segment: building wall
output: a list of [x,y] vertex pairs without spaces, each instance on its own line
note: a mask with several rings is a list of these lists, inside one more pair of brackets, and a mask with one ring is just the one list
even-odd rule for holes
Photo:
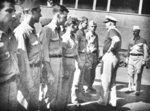
[[[150,16],[139,15],[135,14],[117,13],[113,12],[99,11],[83,10],[75,9],[69,9],[70,12],[69,13],[70,16],[76,17],[80,19],[83,15],[84,16],[89,18],[89,20],[93,20],[92,19],[98,24],[97,31],[96,31],[99,36],[99,45],[100,47],[104,45],[103,44],[105,39],[106,32],[105,25],[103,22],[105,18],[106,15],[109,15],[114,17],[118,19],[117,27],[120,31],[122,35],[122,40],[123,40],[122,44],[122,48],[126,50],[130,39],[133,37],[132,30],[133,25],[139,25],[141,28],[141,34],[140,32],[141,37],[145,38],[150,48]],[[47,17],[51,18],[52,16],[52,8],[43,6],[41,7],[42,11],[42,13],[41,11],[43,17]],[[38,32],[42,29],[41,28],[40,24],[36,24],[37,33]],[[18,6],[15,8],[19,9]]]

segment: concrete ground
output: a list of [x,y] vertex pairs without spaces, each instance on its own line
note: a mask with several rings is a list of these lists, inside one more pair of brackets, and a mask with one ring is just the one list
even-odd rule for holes
[[117,84],[117,108],[115,108],[115,109],[110,106],[103,107],[103,106],[98,105],[97,101],[100,97],[100,93],[99,95],[100,89],[100,69],[100,65],[96,70],[96,76],[94,84],[94,88],[97,90],[97,94],[93,95],[85,95],[84,100],[85,102],[81,104],[82,105],[78,107],[71,104],[68,104],[68,110],[71,111],[150,111],[150,69],[144,69],[142,77],[141,92],[140,96],[136,96],[131,93],[130,94],[126,94],[125,91],[127,90],[128,82],[127,68],[125,67],[119,67],[119,68],[117,72],[117,76],[116,80]]

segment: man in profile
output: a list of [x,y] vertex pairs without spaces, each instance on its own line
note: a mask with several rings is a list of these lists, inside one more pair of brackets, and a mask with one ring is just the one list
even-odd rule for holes
[[38,101],[39,95],[39,91],[41,72],[41,65],[42,57],[41,44],[39,41],[37,35],[36,37],[36,32],[34,26],[35,23],[39,22],[39,19],[41,16],[40,2],[37,0],[27,0],[20,6],[23,8],[23,12],[24,16],[22,23],[14,30],[15,36],[17,40],[18,44],[17,48],[18,50],[18,61],[20,72],[20,78],[19,89],[22,93],[24,97],[23,100],[19,100],[19,102],[25,101],[26,100],[28,105],[23,104],[24,107],[29,110],[34,111],[39,109],[39,99]]
[[62,77],[63,73],[62,54],[62,46],[61,33],[60,26],[63,26],[67,19],[67,8],[61,5],[55,5],[53,8],[53,18],[51,22],[42,29],[40,36],[41,42],[42,40],[43,49],[44,63],[44,67],[46,71],[45,75],[44,75],[48,82],[48,87],[47,98],[49,99],[50,107],[51,110],[58,111],[62,110],[62,108],[60,105],[60,96],[64,96],[62,95],[61,94]]
[[103,54],[104,54],[102,59],[101,78],[102,89],[100,93],[101,93],[102,99],[103,100],[99,100],[99,104],[102,105],[107,106],[105,105],[109,104],[113,107],[115,107],[117,106],[116,95],[116,81],[115,83],[116,77],[116,73],[118,68],[119,60],[119,56],[118,52],[121,48],[121,35],[119,31],[116,27],[116,24],[118,20],[115,18],[110,16],[106,16],[106,18],[104,22],[107,30],[107,34],[105,42],[104,41]]

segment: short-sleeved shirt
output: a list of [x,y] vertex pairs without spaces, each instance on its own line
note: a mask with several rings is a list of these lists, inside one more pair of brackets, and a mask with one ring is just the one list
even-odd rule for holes
[[88,52],[91,52],[92,53],[97,51],[98,49],[98,35],[96,33],[89,31],[86,33],[86,38],[88,42],[87,47]]
[[144,54],[144,50],[143,45],[145,44],[146,45],[147,44],[145,39],[140,37],[136,37],[138,38],[133,38],[130,40],[129,47],[129,54]]
[[78,52],[81,53],[86,53],[87,51],[87,44],[86,35],[84,31],[80,29],[80,31],[79,29],[76,33],[76,39],[78,42]]
[[52,56],[62,55],[62,40],[60,36],[60,28],[53,24],[48,25],[50,26],[45,26],[42,30],[40,34],[40,38],[42,42],[43,50],[43,55],[44,61],[50,62],[49,61],[50,56]]
[[11,50],[10,49],[10,43],[11,43],[9,38],[4,32],[0,30],[0,82],[3,82],[9,80],[13,75],[14,77],[14,75],[19,73],[18,67],[17,67],[15,62],[16,62],[13,55],[13,51]]
[[15,33],[16,39],[20,41],[19,43],[18,41],[18,49],[21,49],[19,48],[26,50],[28,55],[29,63],[31,64],[35,64],[41,61],[42,58],[41,55],[42,57],[41,52],[41,43],[39,41],[34,28],[33,28],[26,23],[24,22],[23,22],[15,29]]
[[31,74],[30,64],[37,64],[41,61],[42,57],[41,52],[41,45],[35,33],[35,32],[34,28],[33,28],[23,21],[14,31],[14,34],[16,38],[18,46],[17,44],[17,47],[18,55],[17,53],[18,60],[18,64],[20,72],[20,75],[23,79],[22,80],[26,87],[30,90],[32,87],[33,89],[34,84]]
[[114,46],[111,50],[114,54],[118,52],[121,48],[121,35],[119,31],[114,27],[111,27],[107,32],[106,39],[104,43],[103,52],[104,55],[109,49],[112,43],[113,37],[118,37],[116,38],[120,41],[116,43],[115,44]]
[[77,51],[78,46],[77,48],[77,42],[74,35],[69,33],[65,33],[62,37],[62,46],[64,50],[63,51],[64,56],[71,57],[72,56],[76,56],[78,52]]

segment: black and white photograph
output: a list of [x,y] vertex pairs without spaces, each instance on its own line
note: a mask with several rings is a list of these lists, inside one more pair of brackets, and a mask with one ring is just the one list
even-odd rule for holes
[[150,111],[150,0],[0,0],[0,111]]

